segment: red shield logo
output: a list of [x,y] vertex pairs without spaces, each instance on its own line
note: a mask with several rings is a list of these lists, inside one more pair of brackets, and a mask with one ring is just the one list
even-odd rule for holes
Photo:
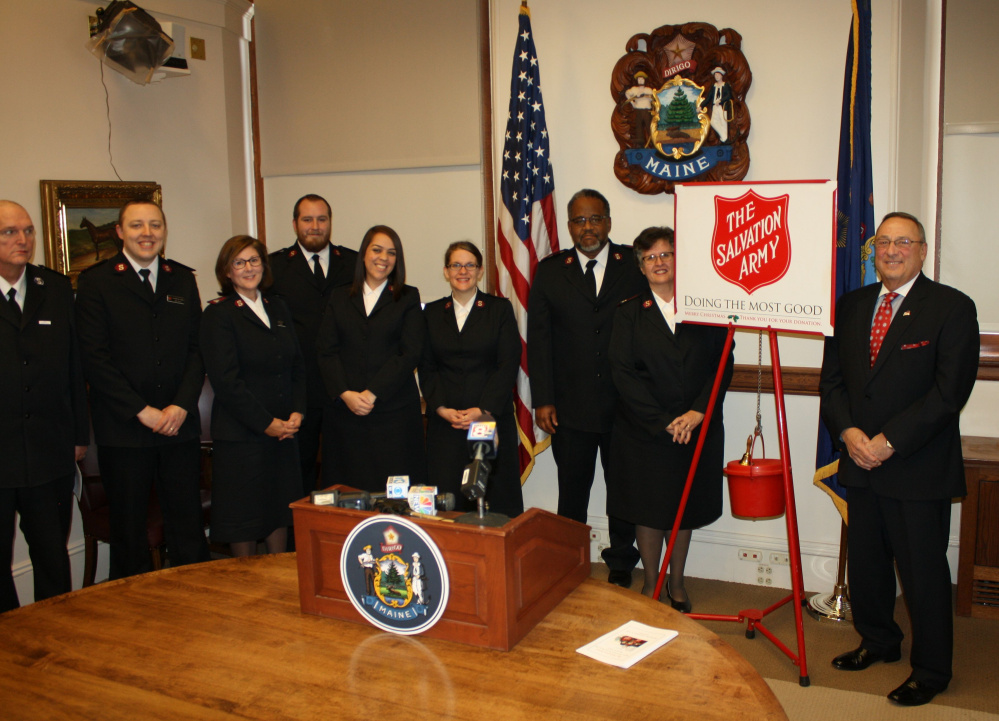
[[791,247],[788,229],[788,194],[767,199],[752,190],[735,199],[715,196],[715,225],[711,244],[712,266],[724,280],[738,286],[750,294],[762,287],[775,283],[783,277],[790,267]]

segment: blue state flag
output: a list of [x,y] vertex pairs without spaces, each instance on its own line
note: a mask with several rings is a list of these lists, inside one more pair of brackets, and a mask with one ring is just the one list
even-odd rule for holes
[[[871,144],[871,0],[852,0],[853,15],[846,59],[838,165],[836,274],[835,291],[837,300],[844,293],[877,281],[873,264],[872,239],[876,228],[874,224]],[[817,444],[816,469],[812,482],[829,494],[843,518],[847,520],[846,493],[837,478],[839,453],[829,432],[820,417]]]

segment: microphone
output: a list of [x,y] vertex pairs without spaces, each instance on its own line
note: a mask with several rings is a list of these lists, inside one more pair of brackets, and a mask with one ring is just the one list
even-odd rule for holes
[[496,457],[498,446],[498,435],[495,418],[489,413],[484,411],[479,417],[469,425],[467,439],[470,455],[474,460],[492,459]]
[[[382,498],[375,500],[373,508],[376,512],[400,515],[409,515],[417,512],[410,505],[408,500],[391,498]],[[455,495],[449,492],[434,495],[434,506],[437,511],[450,511],[454,510],[456,502]]]
[[489,460],[496,457],[498,446],[498,435],[495,418],[487,412],[483,412],[480,417],[471,423],[468,430],[467,441],[472,462],[463,470],[461,493],[471,500],[483,499],[486,492],[488,476],[491,471],[491,465]]

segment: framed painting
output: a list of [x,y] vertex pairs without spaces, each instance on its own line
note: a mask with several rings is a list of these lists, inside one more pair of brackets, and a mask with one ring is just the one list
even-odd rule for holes
[[162,192],[159,183],[150,182],[77,181],[41,180],[40,184],[45,250],[45,265],[69,276],[75,289],[79,273],[98,262],[113,256],[122,248],[115,228],[120,207],[131,199],[148,199],[162,206]]

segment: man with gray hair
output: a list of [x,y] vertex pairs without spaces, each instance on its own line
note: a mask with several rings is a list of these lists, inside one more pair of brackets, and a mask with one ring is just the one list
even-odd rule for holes
[[76,340],[72,288],[69,279],[53,270],[31,264],[37,232],[27,211],[17,203],[0,199],[0,333],[0,456],[3,460],[0,487],[0,613],[20,606],[11,569],[16,514],[20,514],[20,527],[28,546],[34,581],[35,602],[73,590],[66,543],[71,521],[75,463],[86,455],[89,435],[85,386]]

